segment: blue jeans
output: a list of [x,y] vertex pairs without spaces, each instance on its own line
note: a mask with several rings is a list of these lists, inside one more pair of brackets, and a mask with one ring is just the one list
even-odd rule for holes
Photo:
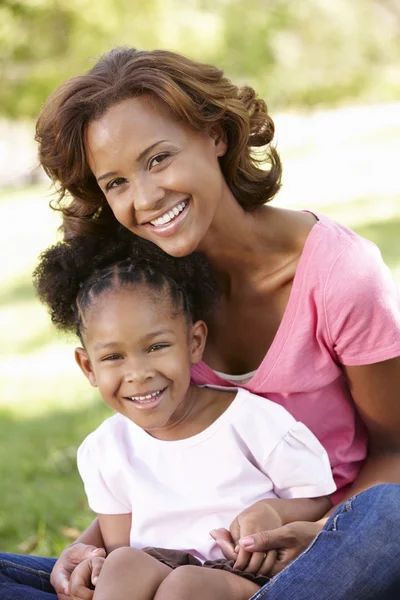
[[[400,485],[384,484],[369,489],[341,505],[335,512],[307,550],[255,594],[251,600],[400,600]],[[49,582],[49,576],[54,563],[54,559],[6,554],[0,554],[0,600],[55,600],[55,593]]]
[[57,559],[2,553],[0,553],[0,600],[56,600],[55,592],[50,583],[50,574]]

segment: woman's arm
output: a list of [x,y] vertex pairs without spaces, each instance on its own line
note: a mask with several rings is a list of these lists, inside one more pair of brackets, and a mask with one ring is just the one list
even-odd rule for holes
[[372,486],[383,483],[400,483],[400,357],[370,365],[344,367],[350,390],[360,416],[365,425],[368,435],[368,455],[364,465],[355,481],[346,492],[340,503],[358,493]]
[[297,521],[307,521],[314,522],[323,517],[332,506],[332,503],[329,497],[325,496],[326,497],[312,498],[301,498],[285,499],[275,498],[258,501],[260,502],[256,504],[265,504],[271,507],[278,513],[283,525]]

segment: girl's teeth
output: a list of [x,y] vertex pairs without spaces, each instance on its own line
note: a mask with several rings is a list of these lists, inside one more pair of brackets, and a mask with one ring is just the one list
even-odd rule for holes
[[140,402],[145,401],[149,401],[160,394],[162,390],[158,390],[160,391],[154,392],[145,396],[131,396],[130,399],[134,401],[138,401]]
[[186,207],[187,201],[184,201],[160,217],[149,222],[154,226],[159,226],[165,224],[169,222],[182,212],[185,207]]

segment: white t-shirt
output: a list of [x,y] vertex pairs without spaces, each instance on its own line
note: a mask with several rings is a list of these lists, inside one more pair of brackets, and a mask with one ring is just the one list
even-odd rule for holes
[[316,438],[304,424],[298,422],[280,405],[240,389],[228,409],[204,431],[190,438],[174,441],[164,441],[153,437],[124,416],[117,414],[108,419],[86,438],[78,450],[78,465],[90,506],[95,513],[106,514],[132,513],[130,544],[134,548],[157,547],[184,550],[203,560],[223,558],[222,553],[209,534],[212,529],[223,527],[229,528],[231,521],[243,510],[261,499],[279,497],[287,499],[301,497],[317,497],[333,493],[335,487],[327,454]]

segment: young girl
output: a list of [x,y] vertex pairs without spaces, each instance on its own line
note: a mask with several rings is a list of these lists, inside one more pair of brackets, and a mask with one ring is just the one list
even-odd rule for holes
[[[207,332],[204,321],[216,295],[216,286],[202,256],[194,254],[183,259],[173,259],[153,245],[124,232],[113,245],[77,238],[68,244],[60,243],[43,254],[35,278],[40,297],[50,307],[52,319],[61,328],[76,331],[82,344],[75,352],[76,360],[92,386],[98,387],[103,400],[117,412],[88,437],[78,450],[78,465],[91,508],[97,513],[107,555],[96,586],[94,600],[200,599],[221,600],[225,598],[246,600],[267,581],[275,556],[242,551],[235,564],[225,559],[209,532],[220,527],[228,527],[237,514],[258,502],[272,530],[288,520],[317,520],[329,509],[330,500],[323,497],[335,490],[327,453],[311,432],[279,405],[243,390],[224,390],[190,385],[190,368],[201,360]],[[75,597],[80,597],[79,574],[94,564],[83,562],[74,572],[70,592]],[[241,531],[256,531],[254,518],[246,525],[246,515],[242,516]]]

